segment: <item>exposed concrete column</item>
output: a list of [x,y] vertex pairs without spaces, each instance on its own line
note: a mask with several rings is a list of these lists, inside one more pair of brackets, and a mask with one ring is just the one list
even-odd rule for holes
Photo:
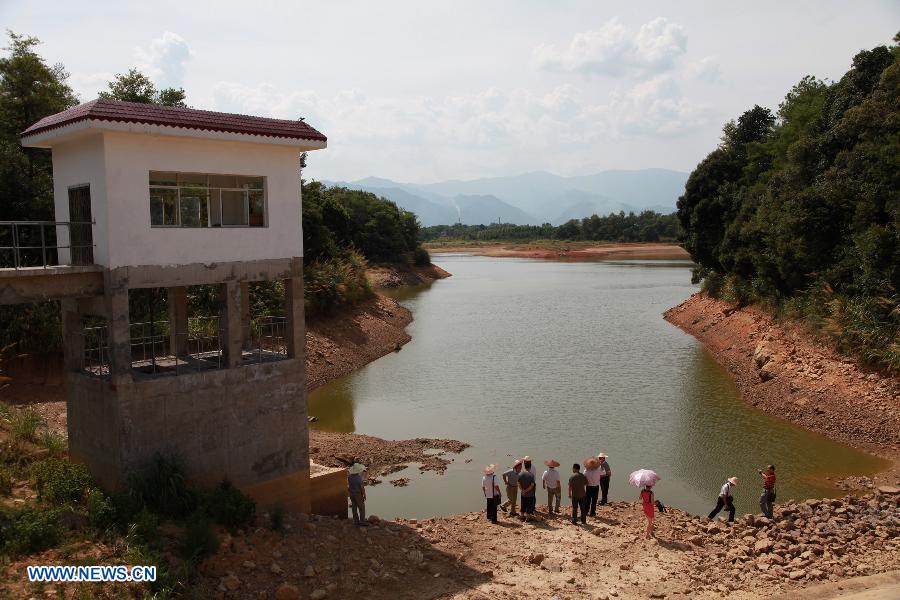
[[242,322],[242,297],[240,284],[234,280],[221,285],[221,289],[225,299],[225,307],[224,316],[225,346],[226,364],[228,368],[233,368],[239,365],[241,361],[243,343]]
[[131,370],[131,348],[128,286],[127,275],[119,275],[116,269],[106,272],[105,282],[108,323],[108,340],[111,377],[113,385],[119,385],[131,383],[132,379]]
[[244,349],[252,349],[250,303],[249,282],[240,282],[241,304],[241,325]]
[[287,319],[286,334],[287,351],[290,358],[300,358],[304,357],[305,337],[305,322],[303,280],[303,265],[302,258],[295,258],[292,265],[292,278],[285,280],[285,314]]
[[167,287],[170,334],[170,352],[176,356],[183,356],[188,354],[187,334],[188,330],[187,297],[187,287]]
[[81,314],[78,309],[78,302],[74,299],[65,299],[60,302],[61,311],[62,335],[64,350],[64,370],[69,371],[80,371],[83,367],[84,339],[82,333],[82,323]]

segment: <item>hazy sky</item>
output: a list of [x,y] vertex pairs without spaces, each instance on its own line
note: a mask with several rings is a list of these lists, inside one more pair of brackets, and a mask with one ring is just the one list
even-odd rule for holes
[[805,74],[835,79],[844,73],[856,51],[889,42],[900,26],[900,1],[708,2],[512,1],[349,1],[233,2],[23,1],[0,0],[0,23],[16,32],[40,37],[46,60],[64,64],[82,101],[93,99],[112,75],[137,65],[160,86],[184,86],[191,107],[306,120],[329,136],[329,149],[311,154],[307,176],[350,180],[372,175],[417,182],[515,174],[541,169],[568,176],[613,168],[662,167],[689,170],[717,144],[722,123],[756,103],[775,108],[787,90]]

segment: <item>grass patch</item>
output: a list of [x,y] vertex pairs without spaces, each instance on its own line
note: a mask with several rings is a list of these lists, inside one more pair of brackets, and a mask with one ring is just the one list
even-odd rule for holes
[[74,503],[80,502],[84,497],[87,490],[93,483],[85,465],[72,463],[64,459],[52,457],[45,460],[35,463],[32,467],[32,474],[34,478],[39,500],[54,505]]

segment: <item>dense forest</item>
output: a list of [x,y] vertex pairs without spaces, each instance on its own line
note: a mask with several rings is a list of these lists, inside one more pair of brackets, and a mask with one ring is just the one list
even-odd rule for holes
[[[412,264],[429,263],[428,254],[419,244],[419,225],[414,215],[397,207],[394,203],[369,193],[339,188],[325,188],[319,183],[302,181],[306,307],[308,314],[326,312],[371,295],[365,276],[367,261]],[[10,33],[5,57],[0,58],[0,220],[54,220],[51,155],[48,150],[24,148],[20,145],[19,134],[39,119],[77,105],[79,100],[67,83],[68,75],[62,65],[48,65],[37,52],[38,39]],[[60,330],[58,308],[54,302],[40,304],[0,307],[0,350],[28,351],[59,347]],[[116,76],[101,97],[128,101],[186,106],[186,95],[183,89],[157,89],[151,80],[134,68]],[[254,286],[253,308],[259,316],[280,311],[281,283]],[[146,291],[134,291],[132,321],[148,318],[151,305],[155,318],[164,319],[166,312],[165,293],[158,298],[145,298]],[[190,301],[193,306],[206,305],[206,312],[215,313],[216,294],[198,287]],[[298,178],[305,164],[305,155],[298,166]]]
[[639,214],[620,212],[601,217],[596,214],[579,220],[573,219],[556,227],[548,223],[538,226],[532,225],[497,224],[485,225],[441,225],[422,228],[420,234],[421,241],[450,240],[481,241],[529,241],[550,239],[571,240],[629,242],[644,242],[675,241],[680,234],[679,222],[675,214],[665,215],[650,211],[644,211]]
[[831,338],[842,351],[854,353],[866,361],[895,372],[900,370],[900,222],[900,48],[896,45],[861,51],[853,58],[851,69],[835,83],[806,76],[789,91],[776,111],[755,106],[724,126],[722,141],[692,172],[677,206],[685,246],[699,266],[694,275],[710,293],[739,303],[764,302],[783,315],[801,318],[814,330]]

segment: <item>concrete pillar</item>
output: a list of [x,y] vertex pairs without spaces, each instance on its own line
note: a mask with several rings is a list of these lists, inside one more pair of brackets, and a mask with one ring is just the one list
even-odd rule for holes
[[224,322],[225,354],[227,368],[233,368],[239,365],[241,361],[243,344],[242,319],[242,297],[240,283],[231,280],[221,286],[222,293],[225,299]]
[[249,282],[240,282],[241,304],[241,325],[243,341],[243,348],[247,350],[252,350],[251,327],[250,329],[251,322],[250,305]]
[[113,385],[124,385],[132,382],[131,365],[131,350],[130,325],[127,276],[120,276],[115,269],[106,272],[105,283],[106,294],[105,299],[107,306],[106,310],[108,317],[108,338],[111,378]]
[[288,358],[303,358],[305,345],[305,320],[303,286],[303,269],[302,258],[294,259],[292,266],[292,278],[285,280],[285,314],[287,321],[285,334],[288,354]]
[[69,371],[80,371],[83,367],[84,338],[82,334],[82,316],[78,309],[78,302],[74,299],[65,299],[60,302],[61,309],[62,337],[64,349],[64,370]]
[[167,288],[170,332],[170,343],[169,348],[171,353],[176,356],[185,356],[189,351],[187,342],[188,322],[187,287],[173,287]]

